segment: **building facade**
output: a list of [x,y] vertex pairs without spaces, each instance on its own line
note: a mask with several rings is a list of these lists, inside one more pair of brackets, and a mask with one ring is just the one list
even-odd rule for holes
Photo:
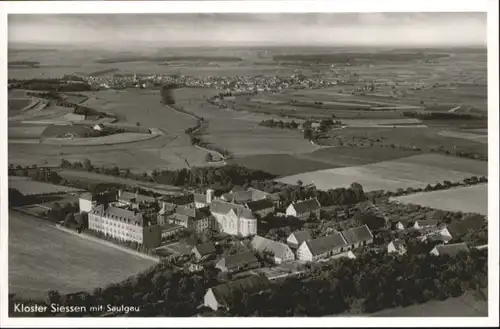
[[321,206],[318,200],[315,198],[312,199],[296,202],[289,205],[286,210],[286,215],[295,217],[301,220],[305,220],[309,219],[311,215],[317,216],[315,217],[319,219],[320,215]]
[[125,209],[112,206],[108,206],[101,204],[93,208],[89,213],[88,219],[89,223],[89,229],[103,233],[108,236],[121,240],[135,242],[150,247],[157,247],[161,242],[161,230],[158,225],[151,225],[145,220],[140,212],[136,210]]

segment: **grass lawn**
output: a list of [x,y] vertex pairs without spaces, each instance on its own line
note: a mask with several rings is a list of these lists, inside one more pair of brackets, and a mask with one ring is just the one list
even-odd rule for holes
[[26,215],[11,211],[9,217],[9,293],[13,293],[23,296],[35,298],[44,297],[49,290],[57,290],[63,293],[69,293],[90,290],[123,280],[144,270],[155,264],[154,262],[104,245],[80,238],[58,230],[45,222]]

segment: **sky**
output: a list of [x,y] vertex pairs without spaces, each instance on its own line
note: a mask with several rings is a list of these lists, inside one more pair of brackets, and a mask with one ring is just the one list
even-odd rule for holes
[[11,14],[8,18],[8,30],[9,44],[30,43],[30,44],[87,46],[109,48],[113,47],[154,46],[222,46],[226,45],[327,46],[390,46],[394,47],[460,46],[485,46],[487,38],[486,13],[324,13],[322,14],[93,14],[89,15],[75,14],[33,14],[29,15]]

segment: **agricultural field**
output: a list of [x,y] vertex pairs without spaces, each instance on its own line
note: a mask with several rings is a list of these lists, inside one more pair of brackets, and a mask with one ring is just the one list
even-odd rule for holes
[[488,184],[480,184],[471,186],[454,188],[446,190],[424,192],[392,198],[391,201],[395,201],[407,204],[416,204],[421,206],[450,211],[460,211],[466,213],[476,213],[486,215],[488,214]]
[[456,158],[438,155],[418,155],[400,159],[385,161],[364,165],[315,171],[284,177],[278,180],[284,183],[295,184],[300,180],[305,184],[315,184],[318,189],[325,190],[340,187],[346,187],[355,182],[361,184],[365,191],[382,190],[394,191],[410,187],[415,188],[424,188],[429,184],[434,184],[445,180],[454,181],[459,181],[472,176],[487,175],[487,162]]
[[64,179],[77,180],[82,180],[93,183],[97,184],[102,183],[114,183],[127,185],[134,186],[139,186],[145,189],[161,189],[172,192],[179,192],[182,190],[177,187],[168,185],[145,182],[138,181],[131,179],[90,172],[78,170],[65,169],[61,169],[56,172]]
[[82,190],[75,188],[57,185],[49,183],[41,182],[37,181],[29,180],[9,179],[9,188],[13,188],[18,190],[21,193],[25,195],[38,195],[45,194],[68,193],[81,192]]
[[421,304],[384,310],[366,315],[370,317],[456,317],[458,313],[462,317],[488,317],[488,300],[474,292],[470,291],[459,297],[449,298],[443,301],[431,301]]
[[57,290],[62,293],[72,293],[82,291],[90,291],[97,287],[102,287],[114,282],[119,282],[148,268],[155,264],[153,261],[101,244],[97,243],[60,231],[45,222],[11,210],[9,217],[9,293],[31,298],[44,298],[49,290]]
[[259,126],[259,123],[270,118],[270,116],[261,114],[241,111],[233,111],[229,109],[221,109],[206,102],[203,98],[198,95],[200,89],[194,88],[185,88],[174,91],[174,95],[176,102],[186,110],[204,118],[208,123],[208,128],[204,129],[201,135],[202,139],[219,147],[219,148],[226,149],[236,156],[240,156],[262,154],[282,154],[310,152],[318,148],[305,140],[300,131],[282,130]]

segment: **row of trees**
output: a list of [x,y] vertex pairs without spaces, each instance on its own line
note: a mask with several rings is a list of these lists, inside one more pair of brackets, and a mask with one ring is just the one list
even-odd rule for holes
[[37,90],[41,91],[64,92],[69,92],[88,91],[92,90],[91,84],[83,83],[68,83],[64,80],[60,79],[30,79],[28,80],[20,80],[12,81],[9,86],[13,89],[18,89]]
[[294,121],[294,120],[290,122],[284,122],[281,120],[276,120],[271,119],[267,120],[264,120],[259,123],[260,126],[268,127],[273,128],[287,129],[291,129],[293,130],[298,129],[299,125],[299,124]]
[[239,316],[283,317],[288,316],[321,316],[345,313],[357,314],[374,312],[384,309],[422,303],[432,300],[441,300],[462,295],[465,291],[480,289],[487,286],[487,251],[472,250],[470,254],[460,254],[454,259],[445,256],[436,257],[425,254],[414,254],[403,257],[394,257],[383,254],[368,253],[354,260],[338,260],[326,266],[313,267],[311,275],[304,280],[292,278],[285,281],[260,294],[253,295],[237,294],[232,298],[229,312],[219,312],[218,315]]

